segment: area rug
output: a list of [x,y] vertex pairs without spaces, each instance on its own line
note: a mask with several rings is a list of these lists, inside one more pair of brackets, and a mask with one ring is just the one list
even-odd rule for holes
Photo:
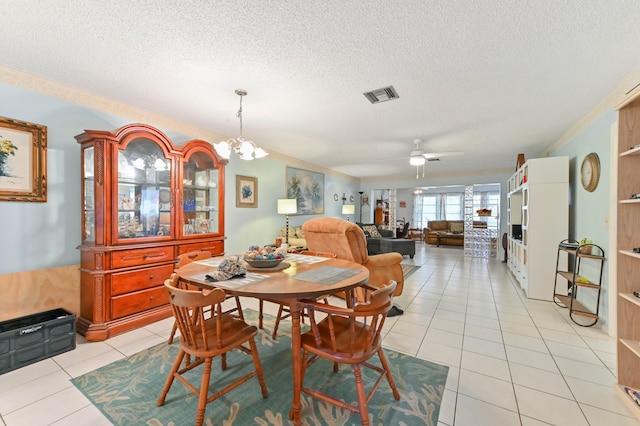
[[[171,345],[163,343],[73,379],[72,383],[115,425],[139,425],[166,426],[193,425],[198,398],[177,381],[173,384],[163,407],[157,407],[156,402],[180,346],[175,342]],[[256,377],[208,405],[205,414],[205,425],[289,425],[288,415],[292,399],[292,382],[290,325],[288,321],[282,324],[275,341],[268,337],[275,318],[269,316],[265,321],[265,329],[260,332],[256,339],[269,393],[268,398],[262,398]],[[371,425],[427,425],[436,426],[448,371],[447,367],[389,350],[385,350],[402,399],[395,401],[387,383],[383,381],[369,403]],[[309,368],[305,382],[306,386],[321,388],[347,401],[357,402],[352,368],[342,365],[338,373],[333,373],[332,364],[320,361]],[[302,425],[345,425],[360,424],[360,417],[356,414],[311,398],[302,394]],[[221,372],[219,361],[214,361],[210,394],[222,388],[232,376],[242,374],[253,367],[251,357],[238,351],[233,351],[227,356],[228,370]],[[367,368],[362,368],[366,389],[370,389],[374,380]],[[257,312],[245,309],[245,319],[251,323],[257,323]],[[198,368],[191,372],[198,383],[202,368]]]
[[411,264],[407,264],[401,263],[401,266],[403,271],[404,279],[406,279],[417,270],[421,267]]

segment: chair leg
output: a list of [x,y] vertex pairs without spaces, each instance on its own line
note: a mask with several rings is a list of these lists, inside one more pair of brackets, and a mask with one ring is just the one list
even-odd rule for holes
[[175,334],[177,331],[177,323],[174,319],[174,321],[169,339],[168,338],[168,343],[170,346],[173,342]]
[[259,302],[259,322],[258,327],[259,329],[263,329],[263,303],[264,303],[262,299],[260,299]]
[[222,353],[224,354],[221,354],[221,370],[223,370],[223,371],[227,369],[226,357],[226,353]]
[[284,309],[284,305],[280,304],[273,331],[271,338],[275,340],[279,326],[282,315]]
[[242,308],[240,300],[241,299],[237,296],[235,296],[236,305],[237,307],[238,317],[243,321],[244,321],[244,317]]
[[386,357],[382,348],[379,349],[378,354],[383,368],[386,372],[386,377],[392,390],[395,400],[400,400],[400,395],[398,391],[390,369]]
[[268,392],[264,378],[263,372],[255,341],[253,338],[249,340],[251,352],[258,379],[261,389],[263,398],[266,398],[268,396]]
[[211,371],[212,363],[212,357],[206,357],[204,365],[204,369],[202,377],[201,385],[197,410],[195,424],[196,426],[200,426],[203,424],[205,411],[207,402],[208,390]]
[[367,399],[362,378],[361,367],[357,364],[352,365],[355,378],[358,401],[359,410],[361,418],[361,422],[363,426],[369,426],[370,424],[368,414]]
[[184,358],[186,353],[182,350],[181,350],[173,364],[172,368],[169,373],[166,381],[160,396],[157,402],[157,406],[161,406],[164,404],[166,396],[170,389],[174,380],[176,372],[177,372]]

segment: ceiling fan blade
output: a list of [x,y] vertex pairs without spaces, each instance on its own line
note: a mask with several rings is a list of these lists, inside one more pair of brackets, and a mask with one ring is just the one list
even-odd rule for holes
[[435,158],[464,155],[464,152],[456,152],[452,151],[450,152],[430,153],[424,153],[422,154],[426,159]]

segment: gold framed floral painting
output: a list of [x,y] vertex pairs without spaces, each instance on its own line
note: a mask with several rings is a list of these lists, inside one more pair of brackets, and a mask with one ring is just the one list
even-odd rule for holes
[[47,127],[42,125],[34,124],[0,116],[0,201],[46,202],[47,198]]

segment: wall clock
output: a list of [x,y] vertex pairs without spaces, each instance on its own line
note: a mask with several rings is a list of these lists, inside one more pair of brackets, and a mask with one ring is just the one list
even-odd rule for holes
[[600,168],[600,162],[597,153],[593,152],[587,155],[586,155],[582,162],[581,169],[581,183],[585,190],[592,192],[596,189],[599,181],[601,169]]

